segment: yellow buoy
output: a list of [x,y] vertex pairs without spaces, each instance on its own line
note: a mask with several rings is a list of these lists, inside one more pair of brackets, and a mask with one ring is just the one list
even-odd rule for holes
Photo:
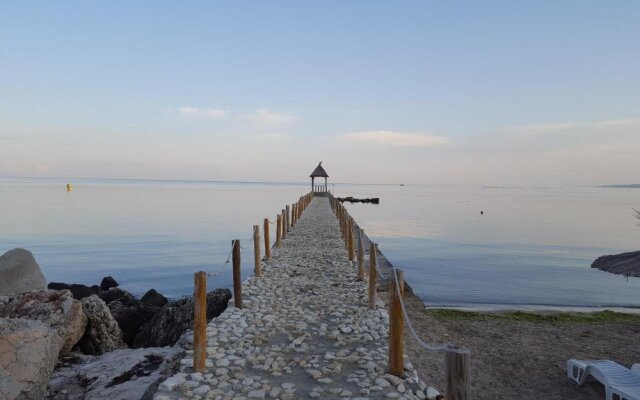
[[71,184],[67,184],[66,187],[68,192],[72,191],[72,186]]

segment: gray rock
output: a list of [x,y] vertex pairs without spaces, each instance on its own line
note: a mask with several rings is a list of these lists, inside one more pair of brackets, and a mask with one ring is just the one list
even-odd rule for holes
[[165,347],[167,348],[121,349],[95,357],[91,356],[83,356],[80,363],[63,368],[55,372],[49,384],[49,394],[45,399],[52,400],[79,400],[83,399],[102,400],[143,400],[151,399],[159,384],[169,376],[183,353],[182,349]]
[[[185,331],[193,328],[193,322],[194,304],[192,298],[184,298],[166,306],[162,309],[148,322],[142,326],[133,343],[133,347],[165,346],[175,344]],[[231,292],[227,289],[217,289],[207,293],[207,321],[219,315],[226,309],[228,302],[231,297]]]
[[426,394],[426,398],[430,400],[434,400],[440,395],[439,391],[431,387],[428,387],[425,393]]
[[39,321],[19,319],[0,318],[0,394],[9,399],[17,398],[28,400],[40,400],[45,395],[47,383],[56,363],[61,346],[61,341],[57,333],[47,325]]
[[4,253],[0,258],[0,295],[14,295],[45,288],[46,281],[33,255],[30,251],[19,248],[15,248]]
[[88,320],[87,326],[84,335],[79,343],[79,346],[84,354],[98,355],[118,349],[126,347],[123,338],[122,332],[106,304],[96,294],[81,300],[82,306]]
[[0,366],[0,398],[4,400],[13,400],[17,398],[21,391],[21,384]]
[[59,354],[64,354],[70,351],[83,336],[87,322],[87,318],[82,308],[82,304],[73,298],[71,293],[67,290],[58,291],[45,289],[14,296],[0,309],[0,317],[9,318],[21,318],[41,321],[55,330],[62,340],[62,346]]

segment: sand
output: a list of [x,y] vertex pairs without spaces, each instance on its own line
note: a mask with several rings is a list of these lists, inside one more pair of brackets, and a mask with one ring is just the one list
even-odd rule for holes
[[[515,399],[604,400],[604,388],[598,383],[588,383],[579,388],[566,375],[566,362],[569,358],[588,359],[612,359],[628,367],[640,360],[640,318],[631,318],[627,321],[563,322],[525,321],[491,317],[490,313],[480,314],[472,318],[445,317],[432,310],[426,310],[421,300],[413,295],[407,295],[406,304],[414,326],[424,340],[431,342],[451,342],[471,348],[472,399]],[[424,351],[407,332],[406,350],[421,378],[441,391],[444,389],[443,354]]]

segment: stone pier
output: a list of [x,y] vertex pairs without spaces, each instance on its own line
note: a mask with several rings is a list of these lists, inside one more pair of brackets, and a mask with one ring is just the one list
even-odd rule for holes
[[274,248],[272,260],[263,262],[263,277],[249,277],[243,283],[243,309],[234,308],[232,299],[228,309],[207,325],[207,372],[195,374],[192,369],[192,351],[189,346],[180,371],[161,384],[154,400],[182,399],[304,399],[311,398],[334,399],[424,399],[426,386],[419,381],[411,365],[405,357],[405,377],[388,376],[388,315],[380,299],[376,310],[367,311],[367,284],[356,280],[356,267],[350,264],[342,241],[339,226],[326,197],[315,197],[280,248]]

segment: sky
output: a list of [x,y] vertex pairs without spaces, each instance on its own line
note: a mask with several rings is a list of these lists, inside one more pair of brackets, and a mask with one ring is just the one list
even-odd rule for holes
[[449,184],[584,185],[640,182],[637,172],[640,158],[640,2],[636,1],[422,1],[171,1],[0,1],[0,176],[277,181],[304,181],[320,160],[334,182]]

